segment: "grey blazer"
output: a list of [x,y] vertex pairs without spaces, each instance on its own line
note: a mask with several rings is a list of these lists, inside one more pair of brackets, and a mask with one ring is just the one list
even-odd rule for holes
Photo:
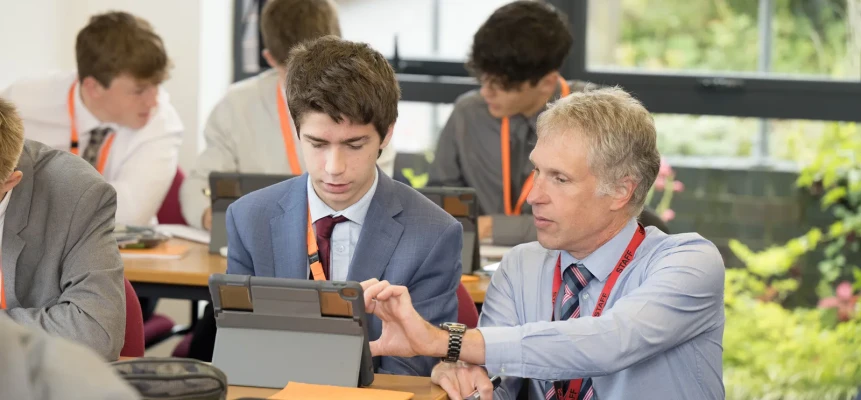
[[110,361],[117,359],[124,343],[125,327],[125,301],[123,266],[115,240],[112,236],[116,206],[116,193],[86,161],[67,152],[52,149],[38,142],[26,141],[18,166],[23,175],[22,181],[13,189],[4,222],[2,242],[2,272],[8,310],[1,311],[22,325],[37,326],[48,332],[85,344]]
[[85,347],[62,338],[50,336],[43,331],[18,325],[0,313],[0,392],[3,399],[85,400],[127,400],[140,398],[139,394],[130,386],[107,364],[101,358]]
[[[349,269],[347,280],[359,282],[373,278],[408,287],[415,308],[429,323],[456,322],[458,305],[456,293],[461,274],[462,225],[450,215],[415,190],[380,173],[378,185],[368,210]],[[282,278],[309,279],[306,237],[307,217],[307,173],[303,175],[246,195],[231,205],[227,213],[228,249],[228,273]],[[384,357],[375,360],[376,372],[395,374],[429,376],[432,368],[440,360],[429,357],[402,358]],[[369,316],[369,340],[376,340],[381,334],[381,322],[376,316]]]

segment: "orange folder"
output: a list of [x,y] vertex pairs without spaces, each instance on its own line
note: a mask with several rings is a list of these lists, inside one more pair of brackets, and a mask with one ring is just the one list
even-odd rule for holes
[[338,399],[373,400],[408,400],[413,398],[413,393],[384,390],[364,388],[352,388],[332,386],[308,384],[294,382],[290,382],[282,391],[268,398],[270,399],[281,400],[295,399],[312,400],[333,400]]

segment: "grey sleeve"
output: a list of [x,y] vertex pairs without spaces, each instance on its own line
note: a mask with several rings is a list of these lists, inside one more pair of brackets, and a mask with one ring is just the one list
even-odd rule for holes
[[108,360],[116,360],[124,343],[126,314],[125,309],[125,291],[123,265],[113,233],[116,204],[116,193],[111,186],[101,181],[92,185],[78,200],[68,235],[68,251],[62,263],[61,281],[62,293],[52,306],[45,308],[16,308],[7,310],[9,317],[20,324],[27,326],[37,326],[50,333],[73,340],[86,345]]
[[62,338],[49,335],[42,331],[18,325],[0,315],[0,384],[5,398],[24,399],[72,399],[121,400],[141,398],[138,393],[114,372],[112,368],[89,349]]
[[467,185],[462,173],[459,150],[457,143],[457,135],[464,130],[463,114],[460,103],[456,103],[454,109],[440,135],[438,141],[434,159],[429,168],[429,179],[428,186],[466,187]]
[[493,222],[492,235],[492,240],[494,245],[505,246],[513,246],[538,240],[537,239],[537,233],[533,221],[532,215],[509,216],[501,214],[492,215]]
[[206,146],[203,152],[199,154],[193,168],[183,182],[180,192],[180,200],[183,216],[190,225],[202,229],[202,217],[205,210],[211,206],[209,197],[205,196],[203,192],[209,185],[209,173],[214,172],[233,172],[238,171],[239,166],[237,161],[238,157],[237,143],[234,137],[236,127],[233,123],[239,116],[233,114],[225,97],[211,112],[204,130],[204,135]]

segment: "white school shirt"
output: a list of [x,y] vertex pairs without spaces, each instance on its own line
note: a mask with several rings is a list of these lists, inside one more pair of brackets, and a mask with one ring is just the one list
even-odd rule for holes
[[[79,154],[83,154],[90,139],[90,131],[98,127],[111,127],[116,135],[104,168],[104,178],[117,192],[116,224],[147,225],[155,222],[155,217],[169,189],[177,170],[179,149],[182,141],[183,125],[177,113],[170,103],[168,94],[163,88],[159,88],[157,103],[147,124],[142,128],[137,130],[111,123],[102,123],[85,107],[80,96],[80,85],[77,85],[74,96],[75,120],[79,138]],[[77,72],[53,73],[52,74],[20,80],[3,90],[1,96],[15,104],[24,123],[25,137],[45,144],[57,149],[67,151],[71,150],[71,123],[67,105],[69,89],[77,79]]]
[[[4,226],[5,216],[7,208],[11,198],[12,190],[10,190],[0,202],[0,257],[2,257],[2,242]],[[3,284],[3,277],[2,270],[0,270],[0,288]],[[0,268],[2,268],[2,263],[0,263]]]

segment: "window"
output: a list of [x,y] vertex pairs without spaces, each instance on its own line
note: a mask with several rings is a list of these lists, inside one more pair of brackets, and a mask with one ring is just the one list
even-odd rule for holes
[[782,1],[746,1],[628,0],[602,1],[590,0],[587,51],[587,67],[591,70],[635,70],[666,73],[738,73],[799,79],[825,79],[860,80],[861,70],[857,56],[861,51],[861,42],[853,34],[845,0],[831,0],[814,3]]
[[494,10],[511,0],[410,0],[407,6],[403,0],[337,0],[343,36],[347,39],[366,42],[389,58],[394,56],[394,43],[397,36],[399,56],[408,59],[434,59],[461,63],[466,59],[473,34]]

